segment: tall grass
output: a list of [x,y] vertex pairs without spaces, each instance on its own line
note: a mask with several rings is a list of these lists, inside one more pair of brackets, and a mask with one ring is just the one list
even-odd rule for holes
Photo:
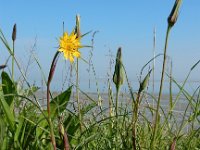
[[[56,75],[56,63],[59,57],[60,53],[56,51],[49,73],[48,80],[46,80],[42,67],[38,59],[33,55],[47,88],[47,107],[42,107],[37,96],[38,88],[34,85],[30,84],[23,69],[19,64],[16,57],[17,49],[13,50],[7,40],[2,31],[0,29],[0,39],[8,53],[9,53],[17,68],[9,74],[8,71],[10,67],[7,62],[0,62],[6,65],[0,65],[1,76],[0,93],[0,142],[2,150],[13,149],[17,149],[21,150],[28,149],[63,149],[67,150],[71,149],[78,150],[83,149],[87,150],[100,149],[104,150],[111,149],[135,149],[168,149],[172,150],[177,149],[200,149],[200,85],[192,94],[185,89],[189,77],[193,70],[198,67],[199,61],[191,67],[182,85],[173,78],[172,70],[172,66],[169,74],[165,71],[167,43],[170,28],[173,26],[170,21],[174,21],[168,19],[169,25],[167,32],[164,53],[155,56],[145,64],[140,73],[139,86],[137,91],[133,91],[127,72],[122,60],[122,55],[123,51],[120,47],[116,58],[115,68],[110,68],[113,73],[113,84],[110,75],[108,75],[107,93],[103,95],[99,92],[98,83],[97,88],[98,94],[92,95],[81,90],[79,81],[78,69],[71,69],[76,71],[77,77],[74,82],[69,81],[70,86],[62,92],[55,95],[51,93],[50,83],[53,79],[54,72]],[[158,97],[153,93],[149,93],[147,89],[151,74],[155,71],[148,67],[156,58],[164,55],[162,76],[160,83],[160,91]],[[89,60],[89,67],[96,77],[94,65],[92,63],[92,56],[95,51],[94,46],[94,36],[96,32],[94,32]],[[162,94],[164,75],[169,79],[169,95],[165,98]],[[185,102],[185,108],[181,113],[177,113],[176,108],[183,99]],[[19,70],[23,78],[17,81],[13,76],[16,69]],[[164,99],[170,100],[167,108],[161,105]],[[125,93],[120,87],[127,84],[129,93]],[[76,88],[77,99],[72,98],[71,93],[74,92],[73,87]],[[102,97],[106,98],[103,104],[99,105],[99,101]],[[178,87],[178,94],[174,92],[174,86]],[[156,102],[156,109],[150,101]],[[124,100],[124,106],[118,104]],[[111,89],[115,83],[116,90]],[[24,81],[26,85],[18,83]],[[128,101],[125,100],[124,96],[128,97]],[[73,67],[78,66],[79,61]],[[73,110],[72,106],[76,107]]]

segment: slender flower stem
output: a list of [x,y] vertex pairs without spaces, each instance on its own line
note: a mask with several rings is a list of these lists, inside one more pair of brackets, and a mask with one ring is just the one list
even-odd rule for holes
[[136,150],[137,148],[136,140],[137,132],[137,127],[138,115],[138,111],[140,100],[140,98],[141,92],[138,92],[135,105],[131,107],[133,107],[132,123],[132,138],[133,146],[133,150]]
[[[152,80],[153,78],[152,83],[153,81],[152,88],[152,93],[154,96],[155,88],[155,58],[156,44],[156,28],[154,28],[153,35],[153,59],[154,57],[153,61],[152,72],[153,70],[153,75]],[[153,108],[154,106],[154,100],[153,102]]]
[[81,109],[79,97],[79,62],[77,57],[77,63],[76,66],[77,64],[76,68],[77,66],[76,73],[76,91],[77,101],[78,109],[78,113],[80,124],[80,129],[82,133],[82,120]]
[[116,106],[115,110],[116,108],[116,117],[118,120],[118,103],[119,93],[120,87],[116,87],[116,103],[115,108]]
[[51,66],[48,78],[47,87],[47,105],[48,117],[48,121],[50,128],[51,140],[54,150],[56,150],[56,144],[54,132],[53,125],[51,119],[50,104],[50,84],[54,74],[57,62],[60,52],[58,50],[54,56]]
[[160,83],[160,87],[159,92],[157,106],[156,111],[156,115],[155,119],[154,126],[153,136],[151,144],[152,149],[154,149],[154,143],[156,136],[157,129],[159,124],[161,123],[157,121],[159,121],[159,113],[160,103],[162,95],[163,84],[164,80],[164,76],[166,63],[167,53],[168,40],[170,31],[171,30],[171,26],[169,25],[168,24],[166,35],[165,44],[164,51],[163,62],[162,71]]
[[[116,105],[115,106],[116,108],[115,108],[115,111],[116,111],[116,135],[118,136],[118,98],[119,98],[119,90],[120,90],[120,86],[116,86]],[[116,137],[116,139],[119,139]],[[118,141],[118,140],[117,141]]]
[[14,60],[15,54],[15,50],[14,52],[15,46],[15,42],[16,38],[17,30],[16,24],[14,24],[12,34],[13,47],[12,56],[12,79],[14,82],[14,64],[15,58]]
[[14,82],[14,63],[15,59],[14,61],[15,52],[14,49],[15,51],[15,41],[13,41],[13,50],[12,63],[12,79]]

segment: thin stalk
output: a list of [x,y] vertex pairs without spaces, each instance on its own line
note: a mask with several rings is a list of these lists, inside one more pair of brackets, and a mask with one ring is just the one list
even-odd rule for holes
[[116,106],[115,110],[116,108],[116,117],[118,120],[118,103],[119,93],[120,87],[116,87],[116,103],[115,108]]
[[117,138],[118,134],[118,102],[119,94],[120,86],[116,86],[116,103],[115,107],[117,108],[115,108],[116,114],[116,139],[118,142],[118,136]]
[[163,62],[162,71],[160,83],[160,87],[159,92],[157,106],[156,111],[156,115],[155,119],[154,126],[153,136],[151,144],[152,148],[154,148],[154,144],[157,130],[159,123],[159,113],[160,103],[162,95],[163,84],[164,78],[164,74],[166,65],[167,51],[168,41],[169,35],[171,28],[171,27],[172,26],[168,25],[166,34],[165,45],[164,49]]
[[13,50],[12,63],[12,79],[14,82],[14,63],[15,59],[14,61],[15,51],[15,41],[13,41]]
[[172,62],[171,60],[170,74],[169,81],[170,79],[169,84],[169,93],[170,93],[169,97],[170,95],[169,100],[170,100],[169,103],[170,113],[169,111],[170,115],[170,120],[172,116],[171,110],[173,109],[171,109],[173,106],[173,97],[172,93],[173,95],[172,90]]
[[138,113],[139,104],[141,92],[138,92],[135,104],[132,109],[133,109],[132,120],[132,136],[133,150],[136,150],[137,148],[136,135],[137,137],[137,127]]
[[76,94],[78,109],[78,113],[80,124],[80,129],[82,133],[82,120],[81,109],[79,97],[79,62],[77,57],[76,71]]
[[50,84],[54,74],[58,58],[60,53],[58,52],[60,51],[57,51],[53,59],[50,70],[48,78],[47,87],[47,107],[48,117],[48,121],[50,128],[51,139],[52,145],[54,149],[55,150],[56,150],[56,144],[54,132],[53,125],[51,119],[50,104]]
[[53,126],[51,119],[52,118],[48,118],[48,120],[50,127],[51,140],[53,148],[54,150],[58,149],[56,147],[56,143],[55,138]]
[[[152,92],[154,96],[155,88],[155,59],[153,60],[152,73],[153,71],[153,76],[152,79],[153,77],[152,81],[153,79],[152,83],[153,81],[152,88]],[[155,58],[155,57],[156,43],[156,28],[154,28],[154,30],[153,35],[154,33],[153,40],[153,58]],[[153,108],[154,106],[154,101],[153,103]]]
[[14,56],[15,52],[14,53],[15,46],[15,42],[16,38],[17,30],[16,24],[14,24],[12,34],[13,48],[12,54],[13,52],[12,61],[12,79],[14,82],[14,58],[15,54]]
[[111,86],[109,76],[108,77],[108,89],[109,103],[109,117],[112,117],[113,101],[112,89]]

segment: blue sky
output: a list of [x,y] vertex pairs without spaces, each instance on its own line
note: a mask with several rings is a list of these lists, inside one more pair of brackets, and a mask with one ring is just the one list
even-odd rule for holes
[[[11,37],[13,24],[17,23],[16,55],[23,65],[26,65],[30,48],[34,44],[34,40],[37,36],[37,45],[36,52],[46,75],[50,66],[51,60],[55,52],[58,45],[57,39],[62,33],[62,22],[65,21],[65,30],[69,32],[73,29],[75,22],[75,18],[76,14],[80,14],[81,18],[81,27],[82,33],[89,31],[99,31],[95,38],[95,46],[93,60],[96,73],[98,77],[105,77],[108,70],[109,60],[108,54],[110,49],[114,55],[118,47],[121,46],[123,50],[123,59],[129,76],[131,80],[137,80],[140,70],[145,63],[152,58],[153,42],[153,28],[156,27],[157,33],[157,38],[156,53],[163,53],[165,34],[167,26],[167,19],[175,0],[128,0],[124,1],[120,0],[103,0],[99,1],[89,0],[75,0],[77,1],[67,0],[55,1],[51,0],[47,1],[35,0],[30,1],[22,0],[18,1],[10,0],[1,0],[0,7],[0,27],[8,39]],[[200,0],[183,0],[179,18],[171,33],[169,43],[168,54],[173,62],[173,71],[174,77],[178,80],[183,80],[188,72],[191,66],[200,59]],[[31,66],[29,78],[32,80],[37,80],[41,77],[36,66]],[[162,57],[156,60],[156,79],[159,80],[160,76]],[[3,63],[8,55],[5,49],[0,44],[0,63]],[[86,71],[88,65],[81,61],[81,71],[82,75],[81,79],[85,79],[88,75]],[[191,76],[191,80],[199,80],[199,74],[200,70],[198,66]],[[91,34],[82,39],[83,44],[87,45],[91,45]],[[87,59],[90,49],[81,49],[83,59]],[[58,73],[61,72],[65,63],[62,57],[59,62]],[[60,75],[56,75],[54,80],[61,81]]]

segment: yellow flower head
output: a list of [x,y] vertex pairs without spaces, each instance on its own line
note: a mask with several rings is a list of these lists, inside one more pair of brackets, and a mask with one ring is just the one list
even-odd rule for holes
[[77,38],[77,36],[74,32],[74,30],[69,36],[67,32],[64,33],[62,37],[61,36],[59,41],[60,45],[58,51],[63,52],[64,54],[64,56],[67,60],[68,58],[70,62],[73,62],[74,61],[74,57],[80,58],[81,55],[78,49],[82,47],[80,42],[80,38]]

